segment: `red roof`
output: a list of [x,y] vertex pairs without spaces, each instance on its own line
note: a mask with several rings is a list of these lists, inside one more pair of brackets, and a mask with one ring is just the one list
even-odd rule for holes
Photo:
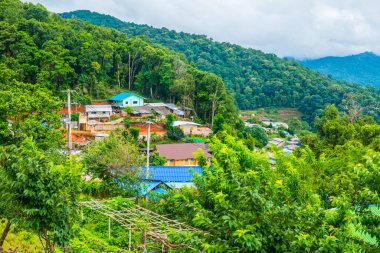
[[166,159],[171,160],[179,160],[190,159],[194,158],[193,153],[197,151],[199,148],[203,149],[204,153],[207,158],[211,158],[212,156],[204,143],[181,143],[179,144],[160,144],[156,145],[156,150],[159,152],[160,156],[166,157]]

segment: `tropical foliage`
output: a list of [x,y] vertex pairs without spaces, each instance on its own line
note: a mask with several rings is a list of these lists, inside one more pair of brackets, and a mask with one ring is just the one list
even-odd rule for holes
[[[195,181],[198,190],[186,188],[178,192],[173,192],[157,206],[157,210],[183,220],[211,234],[205,239],[204,250],[208,252],[377,252],[379,247],[380,216],[371,210],[373,205],[378,205],[380,201],[379,194],[380,173],[379,160],[380,154],[371,147],[371,141],[363,142],[345,139],[332,127],[325,127],[324,134],[316,134],[318,154],[307,146],[292,155],[286,156],[281,153],[277,154],[275,168],[271,168],[266,155],[250,151],[243,141],[222,131],[213,138],[211,147],[214,157],[212,166],[204,168],[204,177],[198,175]],[[323,119],[325,126],[332,126],[337,119],[335,107],[326,108]],[[369,129],[374,122],[347,122],[344,127],[350,129],[359,125],[364,129]],[[371,138],[375,141],[380,135],[375,133]],[[326,142],[340,143],[335,145],[326,145]]]
[[111,29],[97,27],[79,20],[64,20],[59,15],[51,13],[40,4],[23,3],[17,0],[5,0],[0,2],[0,65],[0,81],[7,82],[1,79],[7,78],[16,82],[36,84],[42,88],[47,88],[56,96],[61,97],[65,95],[61,91],[69,88],[77,91],[76,102],[88,102],[92,98],[99,98],[106,99],[118,91],[128,89],[141,94],[152,100],[160,99],[177,103],[186,106],[194,107],[196,113],[202,120],[211,122],[216,113],[221,113],[227,115],[232,123],[237,123],[236,111],[232,98],[227,92],[221,79],[214,75],[199,70],[195,67],[188,64],[184,57],[164,47],[150,42],[144,38],[129,38],[124,34]]
[[[69,18],[73,17],[85,20],[94,24],[114,28],[125,33],[130,36],[146,36],[153,41],[185,55],[189,62],[193,63],[202,70],[214,73],[223,78],[229,90],[233,93],[237,104],[240,109],[251,109],[270,106],[283,107],[297,107],[303,114],[304,119],[311,123],[316,115],[320,115],[325,106],[329,104],[335,104],[341,111],[349,98],[360,102],[364,106],[370,105],[375,108],[378,104],[379,91],[356,84],[337,81],[307,68],[292,60],[282,59],[272,54],[266,54],[260,51],[224,42],[216,42],[205,36],[173,31],[166,28],[157,29],[147,25],[140,25],[121,21],[113,17],[88,11],[75,11],[61,15]],[[377,111],[368,109],[367,114],[378,115]]]

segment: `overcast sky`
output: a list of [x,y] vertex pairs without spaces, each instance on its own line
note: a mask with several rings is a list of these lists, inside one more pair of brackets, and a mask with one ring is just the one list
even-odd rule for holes
[[376,0],[31,0],[31,2],[44,4],[52,12],[61,12],[84,9],[112,15],[122,20],[159,27],[165,27],[179,31],[206,35],[218,41],[225,41],[261,50],[268,53],[274,53],[280,56],[290,56],[300,58],[314,58],[329,55],[339,56],[354,54],[366,51],[370,51],[380,54],[380,1]]

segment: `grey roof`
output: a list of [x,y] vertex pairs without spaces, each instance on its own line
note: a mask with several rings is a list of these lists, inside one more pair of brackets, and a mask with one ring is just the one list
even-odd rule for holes
[[86,107],[86,112],[112,112],[112,106],[110,105],[88,105],[84,106]]

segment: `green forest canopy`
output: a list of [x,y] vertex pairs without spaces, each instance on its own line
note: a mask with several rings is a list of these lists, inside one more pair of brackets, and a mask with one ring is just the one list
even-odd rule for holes
[[[205,36],[179,32],[165,28],[158,29],[147,25],[140,25],[128,22],[123,22],[111,16],[83,10],[61,14],[64,17],[69,18],[74,17],[85,20],[94,24],[114,28],[125,33],[131,37],[144,35],[154,42],[161,44],[177,52],[184,54],[188,60],[202,70],[214,73],[222,77],[228,88],[233,94],[239,109],[251,109],[270,106],[281,107],[297,107],[310,124],[316,115],[320,115],[324,107],[329,104],[335,104],[341,111],[346,101],[352,99],[360,101],[362,105],[378,105],[380,92],[372,88],[367,88],[357,84],[337,81],[307,68],[294,61],[280,58],[273,54],[266,54],[258,50],[251,49],[228,43],[216,42]],[[367,113],[377,115],[376,111],[368,109]]]
[[210,123],[216,113],[222,114],[232,122],[238,122],[236,110],[232,98],[228,93],[221,78],[213,74],[198,70],[195,66],[189,65],[184,57],[166,48],[139,37],[129,38],[123,33],[107,28],[98,27],[79,20],[66,20],[48,11],[40,4],[23,3],[17,0],[0,1],[0,78],[6,74],[12,76],[6,80],[2,77],[1,82],[17,82],[34,84],[49,89],[56,96],[63,96],[62,90],[69,88],[77,90],[79,102],[87,102],[92,98],[108,98],[112,94],[121,90],[130,89],[147,97],[152,100],[159,100],[170,101],[194,108],[199,118]]

